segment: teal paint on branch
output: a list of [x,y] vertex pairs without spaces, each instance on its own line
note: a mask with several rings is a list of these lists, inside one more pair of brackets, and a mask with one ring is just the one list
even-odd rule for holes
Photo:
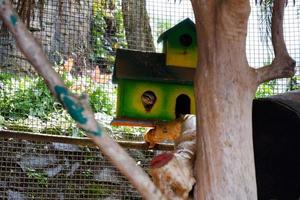
[[67,88],[60,86],[55,86],[55,88],[54,89],[61,103],[64,105],[68,112],[75,121],[81,124],[86,124],[87,122],[87,118],[84,117],[82,113],[84,110],[84,108],[80,105],[74,101],[72,97],[70,97],[69,93],[67,89]]
[[13,26],[16,26],[17,20],[17,16],[13,15],[11,15],[10,18],[11,22]]
[[98,123],[97,130],[98,131],[88,131],[88,133],[92,134],[94,136],[98,137],[102,136],[103,132],[103,130]]

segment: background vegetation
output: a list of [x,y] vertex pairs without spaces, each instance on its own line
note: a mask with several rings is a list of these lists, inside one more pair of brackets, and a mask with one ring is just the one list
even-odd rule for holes
[[[87,60],[87,66],[92,70],[99,66],[100,71],[107,74],[112,74],[115,55],[116,48],[129,48],[139,50],[155,50],[155,40],[160,34],[172,26],[171,20],[163,18],[156,19],[155,25],[150,26],[150,19],[147,12],[145,0],[93,0],[91,22],[89,27],[90,43],[88,54],[83,53],[86,58],[77,57],[77,60]],[[0,129],[19,130],[68,135],[78,136],[82,136],[82,132],[76,128],[76,124],[63,109],[61,105],[53,99],[42,79],[33,75],[17,75],[14,73],[0,71],[0,111]],[[95,83],[88,73],[80,73],[74,74],[72,79],[67,78],[70,74],[66,72],[62,74],[62,77],[70,88],[73,88],[74,92],[78,92],[75,88],[79,85],[84,86],[81,91],[85,91],[89,95],[91,105],[99,121],[105,124],[107,128],[114,132],[121,132],[137,134],[145,131],[142,129],[137,129],[126,127],[110,127],[109,122],[115,114],[116,96],[116,90],[114,85],[110,82],[103,84]],[[266,46],[269,42],[269,18],[270,14],[269,5],[272,1],[268,1],[266,5],[263,5],[260,17],[259,29],[266,34],[260,36]],[[262,84],[259,88],[256,95],[258,97],[265,97],[277,93],[281,81],[275,80]],[[17,0],[19,6],[18,11],[22,18],[30,29],[30,18],[26,15],[33,14],[34,6],[30,6],[29,1]],[[300,78],[296,76],[288,80],[288,85],[285,90],[290,90],[299,89]],[[43,22],[44,11],[47,1],[37,1],[37,5],[42,11],[39,21]],[[59,52],[60,61],[55,66],[56,69],[63,65],[64,60],[69,56]],[[84,66],[77,63],[75,68]],[[73,1],[80,6],[80,1]],[[20,66],[10,66],[17,69]],[[82,69],[75,69],[76,73]]]

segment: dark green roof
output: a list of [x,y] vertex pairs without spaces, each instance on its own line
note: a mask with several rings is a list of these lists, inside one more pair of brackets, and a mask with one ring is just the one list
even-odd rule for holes
[[160,35],[157,41],[159,43],[164,40],[167,39],[167,38],[170,33],[171,35],[173,31],[174,33],[174,30],[183,28],[184,27],[192,27],[195,31],[196,33],[196,29],[195,24],[190,18],[186,18],[186,19],[180,22]]
[[187,68],[171,66],[166,66],[165,58],[165,54],[161,53],[146,52],[136,51],[130,50],[118,49],[116,53],[116,58],[114,70],[113,81],[115,82],[119,79],[126,79],[148,81],[155,81],[166,82],[183,83],[192,84],[194,79],[195,69],[193,68]]

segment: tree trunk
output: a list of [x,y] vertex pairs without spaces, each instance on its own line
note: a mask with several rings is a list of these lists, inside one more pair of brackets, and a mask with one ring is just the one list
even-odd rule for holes
[[[246,39],[248,18],[250,13],[250,5],[248,0],[207,1],[201,0],[192,0],[196,20],[199,58],[195,81],[195,91],[197,106],[197,148],[195,166],[196,185],[195,194],[195,199],[228,200],[251,199],[257,199],[254,158],[252,135],[252,103],[257,87],[260,83],[274,78],[292,75],[295,64],[287,54],[282,35],[283,0],[276,1],[281,5],[275,13],[277,21],[273,23],[278,25],[275,40],[273,44],[276,57],[271,65],[255,70],[248,65],[246,54]],[[274,43],[280,43],[278,47]]]
[[155,51],[155,47],[153,41],[149,19],[146,7],[146,0],[122,0],[122,8],[124,24],[127,43],[129,49],[132,49],[144,51]]

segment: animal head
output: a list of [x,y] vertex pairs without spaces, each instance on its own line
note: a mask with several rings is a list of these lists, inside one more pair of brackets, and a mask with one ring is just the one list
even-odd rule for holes
[[181,128],[183,123],[185,119],[183,116],[172,121],[163,123],[157,124],[154,129],[150,129],[144,136],[144,140],[149,143],[149,148],[153,148],[155,145],[156,144],[166,141],[173,142],[181,135]]
[[144,107],[147,112],[149,112],[151,110],[155,103],[157,98],[156,97],[154,93],[155,92],[149,91],[147,91],[143,93],[141,97],[141,100]]

